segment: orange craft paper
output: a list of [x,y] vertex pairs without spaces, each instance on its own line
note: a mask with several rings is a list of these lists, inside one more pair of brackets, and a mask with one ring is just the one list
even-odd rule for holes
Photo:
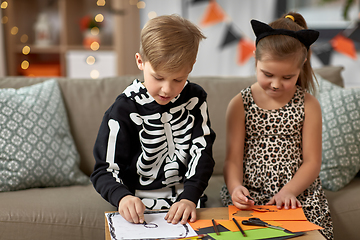
[[[211,226],[212,226],[212,221],[210,220],[196,220],[196,221],[192,223],[193,222],[188,222],[192,228],[196,231],[200,229],[201,228],[205,228]],[[216,222],[218,221],[217,219]]]
[[[229,220],[215,219],[217,224],[220,224],[231,231],[237,232],[239,230],[235,224],[232,220],[233,216],[237,220],[243,229],[244,230],[258,229],[263,227],[259,226],[243,225],[241,220],[246,220],[252,217],[257,217],[271,225],[280,226],[290,231],[295,232],[300,232],[316,230],[322,229],[321,227],[308,221],[307,220],[301,208],[285,210],[286,209],[279,209],[275,206],[255,206],[258,210],[258,211],[252,210],[241,210],[233,206],[228,206],[229,216]],[[193,223],[188,222],[195,231],[201,228],[211,227],[212,223],[211,218],[207,220],[198,220]],[[259,211],[260,210],[268,209],[275,212],[263,211]]]
[[225,13],[220,6],[216,1],[210,1],[205,11],[205,14],[200,24],[204,27],[205,26],[213,25],[221,22],[224,21],[226,16]]
[[[324,229],[323,228],[319,226],[308,221],[277,221],[278,225],[290,231],[295,232],[300,232],[316,230]],[[268,222],[269,224],[271,223],[269,222]]]
[[232,205],[228,207],[229,213],[229,220],[233,217],[234,217],[239,221],[246,220],[251,217],[255,217],[265,221],[266,220],[278,221],[279,220],[307,220],[302,209],[302,208],[291,209],[285,210],[287,209],[279,209],[278,210],[276,206],[253,206],[256,208],[268,209],[271,211],[263,212],[251,210],[241,210]]

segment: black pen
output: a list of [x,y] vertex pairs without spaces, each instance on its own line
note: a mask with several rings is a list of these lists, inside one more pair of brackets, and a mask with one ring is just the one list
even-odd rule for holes
[[250,200],[254,201],[254,199],[247,195],[246,198],[248,198],[248,200]]
[[235,223],[238,228],[244,237],[247,237],[245,233],[241,227],[240,225],[235,218],[232,218],[232,219]]
[[217,226],[214,219],[212,219],[212,223],[215,231],[218,236],[220,234],[218,230]]

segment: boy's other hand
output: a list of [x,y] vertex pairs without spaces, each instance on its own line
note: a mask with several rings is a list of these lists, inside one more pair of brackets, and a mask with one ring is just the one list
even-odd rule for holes
[[254,205],[254,201],[249,199],[247,196],[250,196],[249,192],[247,188],[241,185],[240,185],[235,188],[234,189],[231,195],[233,204],[238,208],[241,209],[249,209],[253,207]]
[[121,216],[129,222],[136,223],[143,223],[144,221],[144,216],[145,206],[139,198],[134,196],[128,195],[127,195],[120,200],[118,210]]
[[196,220],[196,205],[192,201],[185,199],[183,199],[178,202],[174,203],[169,210],[170,211],[166,214],[165,219],[169,223],[176,224],[180,221],[181,224],[186,224],[188,219],[190,217],[190,222],[195,222]]

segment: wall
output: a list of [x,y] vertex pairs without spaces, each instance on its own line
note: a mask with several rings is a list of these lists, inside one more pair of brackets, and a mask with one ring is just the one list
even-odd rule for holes
[[[200,43],[198,57],[191,75],[196,76],[218,75],[225,76],[246,76],[254,74],[255,70],[254,58],[251,58],[245,65],[238,65],[237,58],[239,53],[236,42],[220,50],[220,45],[223,39],[225,32],[227,23],[233,23],[239,33],[248,38],[254,40],[255,38],[250,25],[250,20],[254,18],[266,22],[274,21],[275,15],[276,0],[265,1],[261,0],[217,0],[217,2],[226,13],[229,19],[227,22],[222,22],[212,26],[200,28],[207,37],[204,41]],[[148,14],[154,11],[159,15],[177,13],[187,18],[199,26],[208,4],[207,0],[192,4],[190,0],[145,0],[146,6],[144,9],[140,10],[141,24],[141,28],[148,19]],[[356,61],[342,54],[333,51],[331,58],[330,65],[340,65],[345,67],[342,74],[345,81],[345,87],[351,87],[360,86],[360,67],[359,53]],[[330,16],[333,20],[331,26],[335,25],[338,26],[340,16],[333,17],[340,11],[338,6],[330,9],[322,9],[321,7],[315,9],[311,8],[305,9],[292,9],[303,14],[308,21],[310,27],[319,27],[319,24],[324,24],[319,19],[319,13],[322,17],[320,19],[324,19]],[[313,54],[311,61],[314,68],[318,68],[323,66],[320,60]],[[355,14],[351,10],[351,17]],[[326,24],[330,23],[327,18]]]
[[[236,42],[222,49],[220,49],[220,45],[223,39],[226,29],[227,24],[232,22],[239,33],[247,38],[254,40],[254,35],[251,29],[250,20],[254,18],[267,22],[272,20],[274,14],[275,0],[248,0],[244,1],[234,0],[217,0],[217,2],[228,16],[228,21],[219,23],[215,25],[207,27],[200,27],[207,38],[200,43],[198,57],[191,74],[192,76],[223,75],[246,76],[254,74],[254,59],[252,58],[244,65],[237,64],[238,50]],[[148,19],[148,14],[153,11],[160,15],[177,13],[187,18],[199,26],[209,2],[204,1],[192,4],[190,0],[148,0],[144,9],[140,10],[141,22],[141,28]]]
[[[343,73],[342,71],[342,76],[344,80],[344,85],[346,88],[355,87],[360,87],[360,55],[358,51],[357,61],[349,57],[339,53],[335,52],[331,53],[333,54],[329,65],[338,66],[343,66],[344,68]],[[323,66],[323,65],[316,56],[312,56],[312,60],[311,58],[313,68],[318,68]]]
[[[360,0],[354,0],[354,2],[349,9],[348,14],[348,20],[345,20],[342,15],[345,2],[340,0],[334,1],[329,1],[325,4],[323,0],[301,1],[303,0],[288,0],[288,7],[301,13],[307,21],[309,28],[326,30],[320,34],[320,38],[314,45],[321,45],[322,42],[330,41],[337,34],[341,32],[345,29],[352,30],[356,25],[356,21],[360,20]],[[357,46],[357,59],[353,59],[340,53],[334,51],[331,53],[329,65],[339,65],[344,66],[344,70],[342,73],[344,80],[345,87],[360,87],[360,56],[359,52],[360,48],[360,44],[354,41],[355,46]],[[313,53],[312,62],[313,68],[317,68],[323,66],[323,65]]]

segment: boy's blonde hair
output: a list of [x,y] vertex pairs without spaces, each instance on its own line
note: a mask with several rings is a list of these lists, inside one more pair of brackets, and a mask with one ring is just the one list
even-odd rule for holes
[[[316,85],[313,78],[314,74],[310,61],[311,54],[311,50],[306,48],[303,43],[293,37],[288,36],[284,35],[274,35],[266,37],[260,40],[256,48],[255,55],[256,60],[260,60],[264,57],[270,57],[276,60],[279,60],[291,58],[297,60],[299,68],[301,69],[297,84],[309,92],[315,93]],[[302,15],[294,12],[290,12],[285,14],[280,18],[273,22],[268,25],[275,29],[285,29],[294,31],[298,31],[304,29],[308,29],[306,22]]]
[[191,71],[194,63],[195,63],[198,50],[199,43],[201,40],[206,38],[202,33],[199,28],[189,21],[177,15],[164,15],[152,19],[147,22],[141,32],[140,49],[140,54],[144,62],[149,62],[155,71],[177,72],[189,66]]

